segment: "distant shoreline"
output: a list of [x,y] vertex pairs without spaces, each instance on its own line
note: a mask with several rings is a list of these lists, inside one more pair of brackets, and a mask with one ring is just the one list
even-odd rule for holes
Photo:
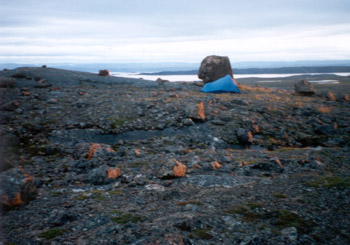
[[[234,69],[234,74],[284,74],[303,73],[301,74],[308,73],[333,73],[350,72],[350,66],[310,66],[308,67],[292,67],[270,68],[243,68],[245,69],[240,68]],[[138,73],[141,75],[194,75],[198,74],[198,70],[190,70],[186,71],[166,71],[147,73]]]

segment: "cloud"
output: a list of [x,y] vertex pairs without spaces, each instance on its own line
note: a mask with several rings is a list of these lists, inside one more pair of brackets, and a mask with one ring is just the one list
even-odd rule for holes
[[331,1],[321,0],[295,1],[285,0],[236,1],[220,0],[216,1],[180,0],[168,1],[152,0],[106,1],[79,0],[61,1],[15,0],[5,2],[0,0],[1,7],[0,30],[0,61],[30,60],[38,57],[52,61],[65,59],[84,60],[136,61],[140,60],[161,61],[198,61],[208,54],[221,54],[231,56],[233,60],[314,59],[350,59],[350,51],[348,47],[350,32],[350,16],[348,12],[350,5],[349,0],[335,0]]

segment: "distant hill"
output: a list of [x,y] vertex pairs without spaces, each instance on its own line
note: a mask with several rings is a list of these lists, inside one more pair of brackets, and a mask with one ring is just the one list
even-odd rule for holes
[[[317,67],[291,67],[269,68],[258,68],[234,69],[234,74],[283,74],[306,73],[333,73],[346,72],[350,72],[350,66],[321,66]],[[151,73],[141,73],[141,75],[194,75],[198,74],[198,70],[191,70],[187,71],[167,71]]]
[[[236,74],[248,74],[269,73],[298,73],[319,72],[321,71],[314,71],[313,68],[318,69],[325,69],[320,72],[342,72],[343,71],[348,72],[347,68],[340,68],[343,67],[350,67],[350,60],[329,60],[309,61],[256,61],[230,62]],[[173,62],[145,62],[143,63],[89,63],[85,64],[81,63],[45,63],[49,67],[78,71],[93,72],[97,72],[101,69],[108,69],[113,72],[127,72],[134,73],[139,72],[148,73],[152,73],[164,71],[169,72],[177,72],[173,74],[196,74],[200,66],[200,63]],[[14,69],[20,67],[40,67],[45,64],[27,64],[3,63],[0,66],[0,70],[6,69]],[[335,67],[339,70],[334,71]],[[276,70],[268,70],[270,69],[278,69]],[[299,71],[294,69],[299,68]],[[257,70],[259,69],[265,69],[263,70]]]

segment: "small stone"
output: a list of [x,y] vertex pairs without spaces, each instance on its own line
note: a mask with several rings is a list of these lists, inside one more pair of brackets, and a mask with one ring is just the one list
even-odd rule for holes
[[169,83],[169,80],[166,80],[159,78],[155,81],[160,85],[164,85],[164,83]]
[[223,166],[217,161],[213,162],[211,164],[213,170],[215,170],[220,168]]
[[187,167],[185,165],[178,161],[175,161],[175,164],[173,168],[174,176],[177,177],[183,177],[185,176]]
[[102,76],[109,76],[110,72],[110,71],[106,69],[104,70],[99,70],[99,75]]
[[35,81],[40,81],[41,79],[40,75],[35,75],[34,78]]
[[190,118],[186,118],[182,120],[181,123],[185,126],[190,126],[194,125],[194,123],[192,119]]
[[115,179],[121,176],[122,174],[122,172],[120,168],[109,168],[107,171],[107,178],[110,178]]
[[[115,178],[108,178],[108,170],[107,166],[103,165],[103,166],[94,169],[87,174],[86,180],[90,183],[96,185],[100,185],[107,184],[111,183],[114,179]],[[112,175],[113,174],[109,175],[112,176]]]
[[198,104],[191,104],[186,107],[185,111],[188,117],[192,119],[204,121],[206,118],[205,113],[204,106],[203,102],[199,102]]
[[289,227],[287,228],[286,228],[282,230],[281,231],[281,236],[288,239],[288,240],[292,241],[296,241],[298,237],[298,232],[296,228],[294,227]]
[[344,100],[348,102],[350,102],[350,96],[347,94],[344,95]]
[[42,79],[38,81],[36,86],[34,87],[41,88],[47,88],[52,86],[52,84],[47,81],[49,80],[45,79]]
[[253,136],[251,132],[250,131],[243,128],[239,128],[237,131],[237,138],[241,143],[246,144],[251,144],[253,141]]
[[157,177],[161,179],[167,179],[183,177],[185,176],[187,168],[185,165],[178,161],[174,159],[170,159],[161,166],[158,172]]
[[336,101],[336,97],[334,95],[331,91],[328,91],[326,95],[327,99],[329,99],[331,101]]
[[147,190],[154,191],[165,191],[166,189],[165,187],[157,184],[147,184],[149,185],[145,185],[145,189]]

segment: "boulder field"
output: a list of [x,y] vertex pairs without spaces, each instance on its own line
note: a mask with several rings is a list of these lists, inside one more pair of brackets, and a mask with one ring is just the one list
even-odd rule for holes
[[197,83],[164,83],[39,67],[1,71],[0,102],[1,160],[1,200],[2,204],[1,235],[3,244],[350,244],[350,169],[349,165],[350,127],[350,103],[346,95],[340,98],[315,95],[301,96],[291,90],[248,85],[238,80],[241,94],[204,94]]

